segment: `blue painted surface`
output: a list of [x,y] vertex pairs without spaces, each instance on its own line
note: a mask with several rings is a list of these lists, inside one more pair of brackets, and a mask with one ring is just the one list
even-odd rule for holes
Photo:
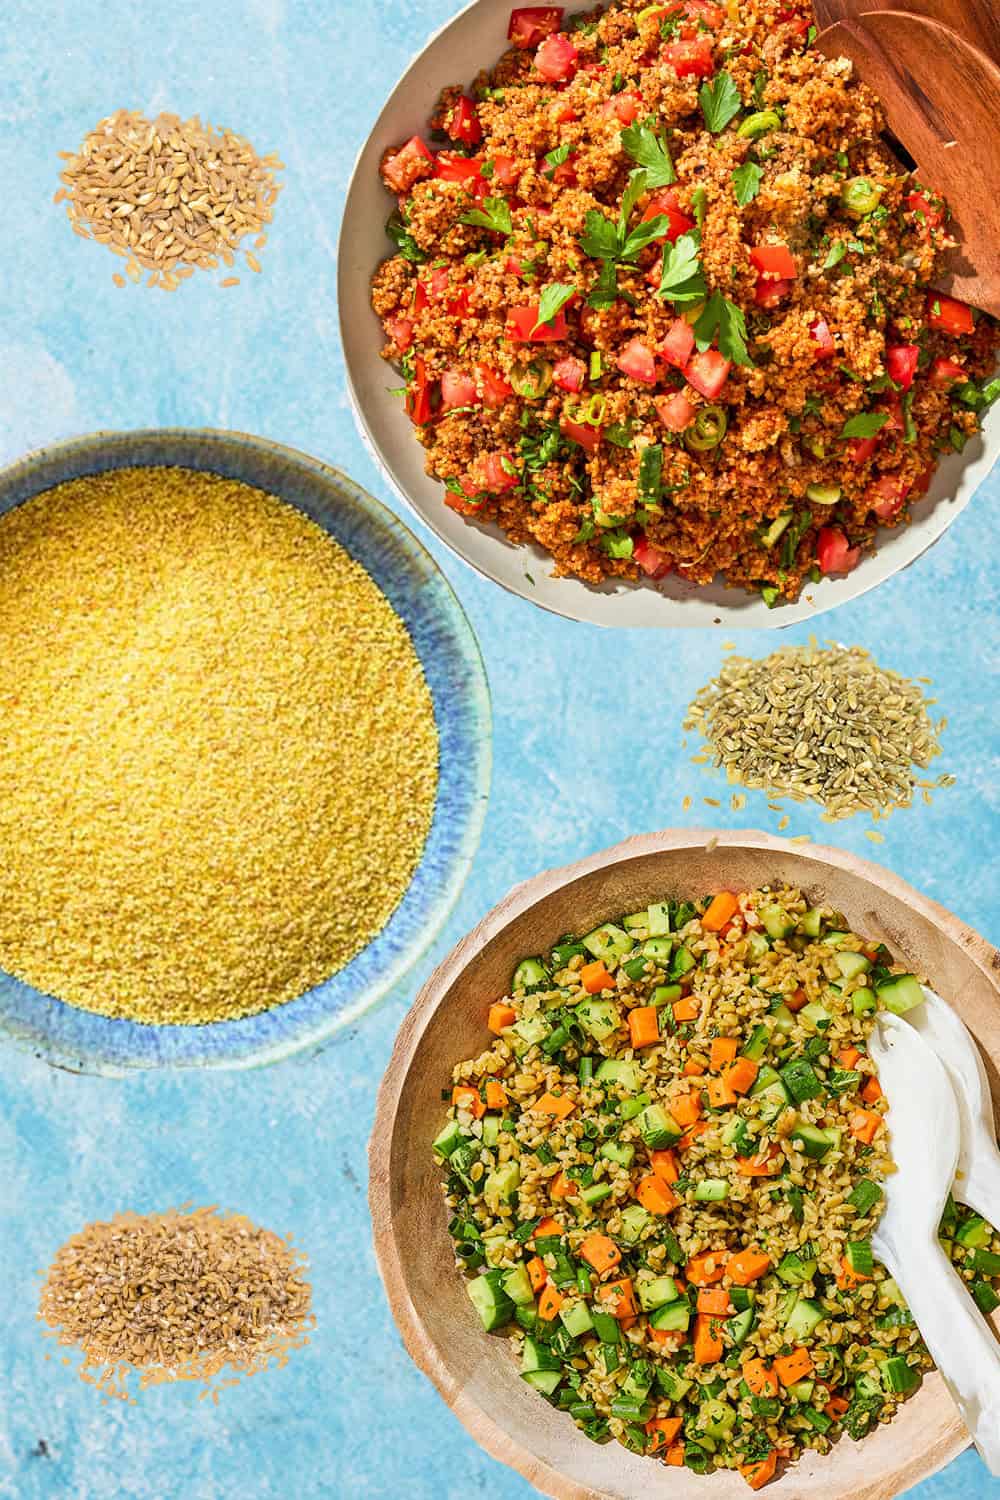
[[[0,1495],[25,1500],[175,1500],[464,1499],[488,1487],[494,1500],[526,1500],[529,1487],[482,1455],[411,1366],[391,1328],[372,1260],[364,1195],[365,1147],[375,1089],[413,985],[404,985],[380,1011],[317,1057],[249,1075],[79,1079],[6,1049],[0,1056]],[[335,331],[333,247],[350,164],[386,90],[420,40],[448,16],[451,0],[307,4],[302,0],[180,0],[157,10],[117,0],[7,0],[0,44],[0,177],[5,189],[0,457],[91,428],[205,424],[253,430],[341,465],[375,493],[390,499],[361,450],[346,408]],[[481,637],[497,713],[493,796],[479,858],[447,931],[415,977],[515,881],[646,828],[725,819],[699,799],[726,793],[690,764],[677,729],[684,703],[719,663],[719,644],[699,634],[607,634],[547,617],[476,579],[449,557],[441,559]],[[217,1410],[182,1388],[150,1392],[138,1408],[106,1407],[55,1360],[48,1364],[32,1318],[37,1270],[86,1219],[188,1200],[226,1203],[295,1236],[312,1256],[319,1330],[286,1370],[225,1393]],[[854,822],[833,830],[839,844],[882,861],[1000,942],[1000,878],[995,705],[1000,687],[992,519],[1000,489],[995,481],[916,568],[823,622],[823,630],[875,649],[890,666],[935,677],[950,724],[945,762],[960,786],[890,821],[879,852]],[[227,293],[199,280],[174,296],[113,288],[110,258],[73,237],[52,203],[58,149],[70,149],[98,117],[121,105],[176,109],[226,121],[287,160],[289,185],[260,276]],[[970,1454],[914,1493],[922,1500],[1000,1500],[1000,1487]],[[831,835],[809,810],[797,810],[789,832]],[[773,827],[775,821],[756,797],[738,822]],[[740,649],[770,649],[777,639],[744,635]],[[697,813],[681,815],[684,794],[695,797]]]

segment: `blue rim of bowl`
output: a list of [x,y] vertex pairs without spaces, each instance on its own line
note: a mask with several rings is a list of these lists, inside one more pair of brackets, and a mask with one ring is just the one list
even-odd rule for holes
[[338,469],[291,448],[244,433],[209,429],[166,428],[92,433],[33,450],[0,470],[0,514],[65,480],[121,467],[183,466],[221,474],[274,493],[312,518],[365,567],[407,627],[431,690],[440,744],[439,784],[431,830],[410,885],[382,931],[342,969],[295,1000],[250,1017],[194,1026],[152,1025],[105,1017],[51,998],[0,969],[0,1036],[69,1070],[113,1074],[148,1068],[246,1068],[272,1063],[322,1043],[369,1011],[412,969],[440,931],[459,896],[479,844],[489,792],[492,759],[490,692],[479,646],[462,606],[439,566],[412,532],[385,506]]

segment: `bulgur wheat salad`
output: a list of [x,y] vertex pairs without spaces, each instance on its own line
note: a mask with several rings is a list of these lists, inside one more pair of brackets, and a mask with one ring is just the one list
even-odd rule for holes
[[[871,1237],[891,1170],[884,1100],[866,1045],[879,1007],[901,1013],[922,1001],[920,982],[827,906],[810,906],[797,889],[764,889],[691,902],[664,900],[519,963],[509,995],[489,1006],[490,1049],[453,1070],[447,1122],[436,1138],[457,1264],[471,1274],[466,1287],[486,1331],[505,1331],[526,1381],[597,1442],[613,1437],[634,1451],[701,1473],[735,1467],[755,1490],[808,1448],[824,1453],[842,1432],[857,1440],[891,1417],[932,1364],[898,1287],[873,1256]],[[948,1253],[983,1312],[1000,1305],[992,1284],[1000,1269],[1000,1239],[985,1221],[949,1200],[940,1230]]]
[[380,172],[398,202],[386,228],[397,249],[373,277],[372,302],[388,340],[382,355],[403,370],[405,405],[447,506],[552,554],[556,572],[597,583],[609,576],[660,578],[672,571],[700,585],[721,574],[730,585],[760,592],[770,606],[797,597],[806,580],[853,570],[882,525],[905,525],[942,452],[963,447],[995,395],[996,324],[932,287],[952,238],[947,207],[905,169],[884,141],[881,107],[843,59],[830,61],[814,50],[811,13],[795,0],[615,0],[610,6],[565,18],[562,7],[516,8],[509,19],[510,49],[492,70],[443,91],[429,123],[432,146],[418,135],[384,153]]

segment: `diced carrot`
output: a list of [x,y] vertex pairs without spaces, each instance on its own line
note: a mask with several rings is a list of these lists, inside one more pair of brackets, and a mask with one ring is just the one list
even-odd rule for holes
[[668,1183],[673,1183],[679,1178],[680,1173],[676,1158],[672,1149],[658,1149],[650,1152],[650,1164],[655,1175]]
[[679,1200],[666,1182],[656,1175],[650,1175],[641,1180],[637,1189],[637,1198],[647,1212],[657,1215],[666,1215],[678,1206]]
[[532,1238],[558,1235],[562,1233],[562,1227],[558,1221],[552,1216],[545,1216],[539,1222],[532,1234]]
[[686,1340],[686,1333],[679,1330],[663,1330],[650,1327],[648,1331],[653,1341],[662,1348],[668,1348],[672,1350],[678,1349]]
[[606,1310],[619,1321],[623,1321],[634,1318],[638,1315],[638,1307],[635,1300],[631,1277],[625,1277],[601,1285],[596,1292],[597,1300],[606,1305]]
[[739,1466],[739,1471],[752,1490],[758,1490],[768,1483],[775,1474],[777,1462],[777,1450],[772,1449],[765,1459]]
[[859,1109],[851,1114],[849,1121],[849,1127],[851,1134],[864,1143],[871,1144],[882,1122],[882,1116],[877,1112]]
[[853,1289],[864,1282],[872,1280],[872,1277],[854,1270],[846,1256],[841,1259],[837,1280],[837,1284],[840,1289]]
[[503,1002],[496,1002],[490,1006],[487,1024],[490,1031],[498,1035],[505,1029],[513,1025],[516,1019],[516,1012],[511,1006]]
[[681,1137],[677,1143],[677,1149],[682,1151],[688,1149],[697,1137],[710,1129],[709,1122],[702,1120],[696,1120]]
[[677,1096],[669,1102],[668,1109],[676,1123],[683,1128],[693,1124],[702,1115],[702,1105],[700,1095],[694,1091]]
[[753,1357],[745,1361],[742,1366],[742,1376],[753,1395],[774,1397],[778,1394],[779,1386],[777,1376],[761,1357]]
[[660,1040],[657,1010],[654,1006],[640,1006],[629,1011],[628,1020],[631,1044],[634,1050],[649,1045]]
[[724,1274],[729,1257],[726,1251],[710,1251],[700,1253],[689,1260],[685,1269],[685,1275],[688,1281],[699,1287],[708,1286],[720,1280]]
[[538,1316],[545,1321],[550,1321],[556,1317],[564,1299],[560,1292],[552,1284],[547,1284],[541,1294],[538,1305]]
[[583,965],[579,971],[580,980],[584,988],[589,993],[596,993],[602,990],[614,988],[614,980],[602,961],[596,960],[590,963]]
[[740,1095],[748,1093],[756,1080],[759,1069],[758,1063],[749,1057],[741,1057],[730,1066],[725,1069],[722,1076],[727,1085],[735,1094]]
[[841,1396],[832,1396],[823,1408],[824,1413],[833,1420],[839,1420],[846,1412],[849,1408],[850,1404],[849,1400],[845,1397]]
[[697,1312],[720,1316],[727,1316],[731,1310],[729,1293],[727,1289],[719,1287],[706,1287],[699,1290],[697,1296]]
[[706,1070],[704,1064],[694,1058],[689,1057],[684,1064],[683,1071],[686,1076],[693,1077],[703,1076]]
[[707,1090],[709,1105],[713,1108],[722,1108],[736,1103],[737,1096],[723,1077],[710,1077],[707,1081]]
[[877,1078],[873,1076],[868,1078],[860,1092],[860,1096],[866,1104],[876,1104],[883,1096],[883,1091]]
[[478,1119],[486,1112],[486,1105],[481,1099],[477,1090],[468,1086],[457,1085],[453,1087],[452,1098],[452,1103],[454,1107],[465,1110]]
[[602,1275],[615,1268],[621,1261],[621,1252],[615,1243],[607,1235],[592,1233],[585,1237],[580,1248],[581,1257],[596,1271]]
[[803,1008],[807,1002],[807,996],[804,989],[798,988],[790,995],[784,995],[784,1003],[791,1011],[796,1012]]
[[736,1157],[737,1171],[742,1175],[752,1177],[765,1177],[773,1175],[781,1171],[781,1147],[775,1142],[769,1148],[765,1155],[758,1154],[752,1158]]
[[713,1071],[719,1072],[728,1064],[735,1060],[738,1049],[738,1042],[736,1038],[724,1037],[718,1037],[712,1040],[710,1048],[710,1065]]
[[548,1279],[547,1269],[541,1257],[535,1255],[526,1263],[526,1269],[532,1289],[537,1294],[546,1283]]
[[485,1091],[487,1108],[494,1110],[499,1110],[505,1108],[508,1102],[506,1092],[498,1080],[491,1078],[486,1081]]
[[561,1171],[549,1182],[549,1192],[551,1197],[556,1199],[569,1197],[576,1190],[574,1184],[565,1171]]
[[724,1343],[719,1333],[716,1319],[708,1314],[696,1314],[694,1336],[694,1358],[697,1363],[703,1365],[716,1364],[721,1358],[724,1351]]
[[771,1257],[749,1247],[732,1256],[728,1262],[727,1271],[732,1281],[737,1285],[745,1286],[760,1278],[771,1266]]
[[650,1439],[647,1451],[652,1454],[670,1446],[673,1442],[681,1428],[683,1419],[679,1417],[665,1418],[651,1418],[645,1425],[645,1431]]
[[842,1068],[849,1070],[853,1068],[862,1055],[860,1051],[856,1047],[851,1046],[840,1049],[836,1057]]
[[696,1020],[700,1011],[700,1002],[689,996],[673,1003],[672,1008],[674,1019],[678,1023]]
[[564,1119],[575,1109],[575,1103],[567,1094],[556,1095],[550,1092],[545,1092],[531,1107],[533,1112],[550,1116],[554,1119]]
[[773,1369],[778,1378],[786,1388],[790,1387],[805,1379],[814,1368],[810,1353],[805,1347],[799,1346],[788,1355],[776,1357],[773,1362]]
[[679,1442],[670,1446],[666,1453],[664,1461],[668,1466],[683,1466],[685,1462],[686,1446],[684,1442]]
[[704,930],[716,932],[725,926],[738,909],[739,905],[737,897],[732,893],[724,891],[715,895],[709,905],[701,919],[701,924]]

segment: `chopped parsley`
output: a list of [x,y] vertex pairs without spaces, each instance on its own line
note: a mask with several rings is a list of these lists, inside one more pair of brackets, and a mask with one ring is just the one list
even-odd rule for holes
[[678,306],[702,301],[707,296],[707,285],[702,271],[700,257],[700,235],[696,232],[688,232],[678,237],[675,243],[664,246],[662,273],[658,295]]
[[629,156],[646,174],[646,189],[653,190],[669,186],[676,182],[676,174],[670,153],[663,138],[652,129],[650,121],[643,124],[633,124],[621,132],[621,144]]
[[859,413],[846,421],[841,433],[842,438],[853,438],[864,439],[876,435],[889,420],[889,414],[885,412]]
[[734,170],[732,175],[734,192],[738,206],[744,206],[749,203],[757,196],[762,182],[763,172],[760,166],[753,162],[747,161]]
[[539,301],[538,321],[532,331],[533,333],[543,326],[551,326],[558,314],[565,305],[577,292],[576,286],[557,283],[551,283],[543,288]]
[[459,222],[476,227],[482,227],[503,235],[508,236],[514,232],[509,205],[505,199],[498,197],[486,197],[483,202],[482,207],[474,209],[461,216]]
[[422,264],[427,260],[427,256],[420,248],[405,224],[398,210],[392,214],[388,220],[385,227],[387,235],[395,244],[399,254],[409,261],[415,264]]
[[708,349],[717,334],[719,352],[727,359],[738,365],[753,366],[747,347],[747,330],[743,311],[716,290],[711,295],[694,325],[697,344],[701,350]]
[[714,134],[720,133],[725,127],[742,109],[742,100],[737,86],[727,71],[722,71],[712,81],[703,83],[699,91],[699,100],[707,129]]

